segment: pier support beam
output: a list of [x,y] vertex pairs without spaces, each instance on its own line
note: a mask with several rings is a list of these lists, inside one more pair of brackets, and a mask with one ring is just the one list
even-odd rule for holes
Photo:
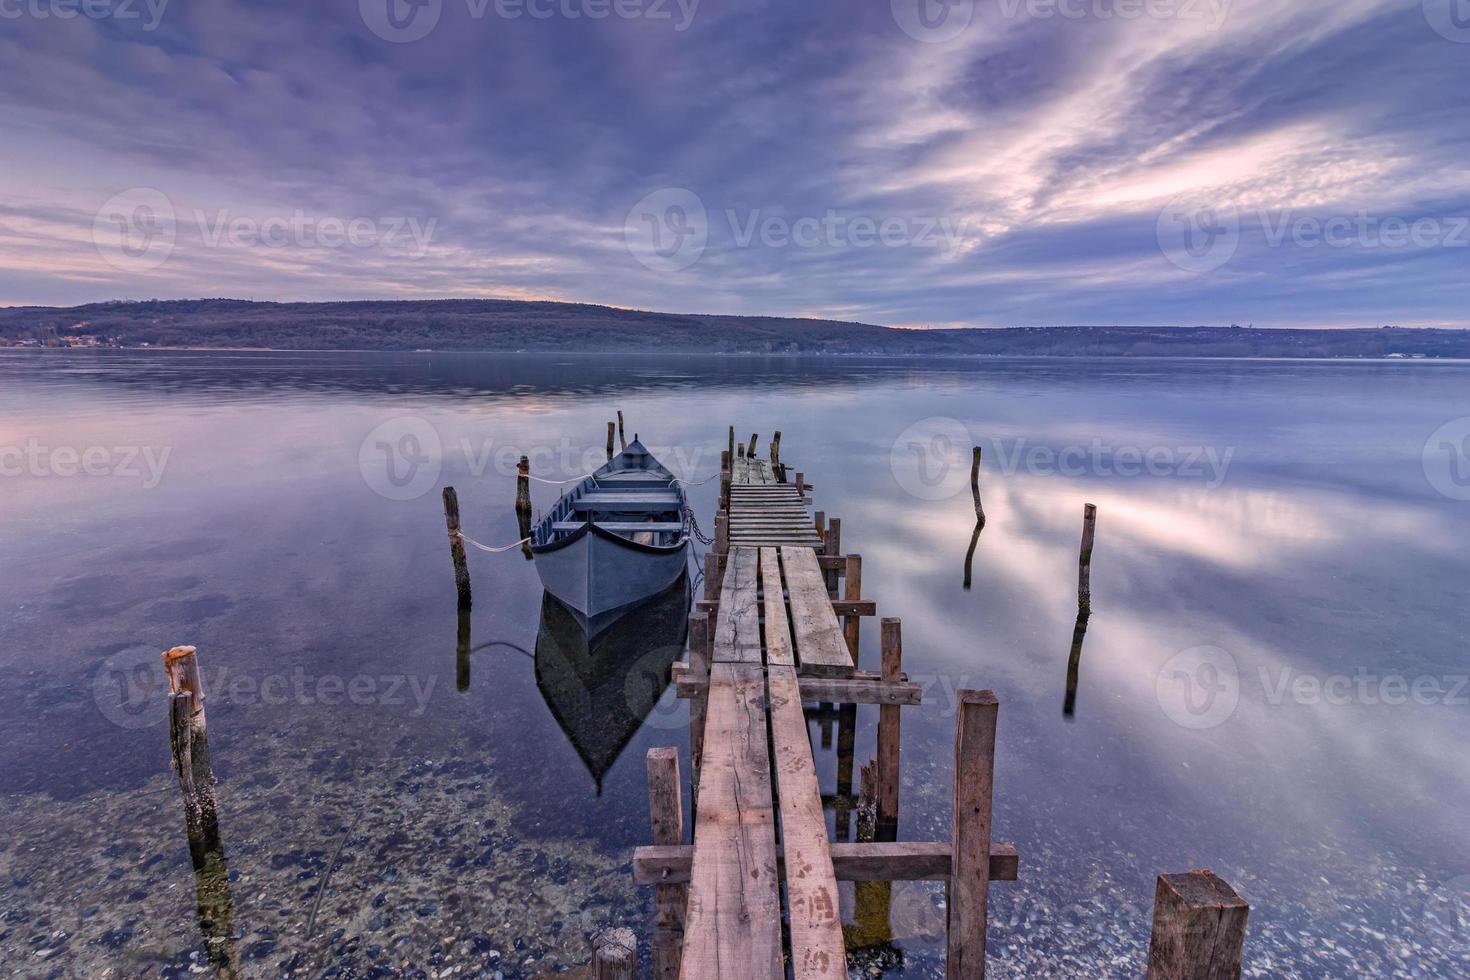
[[991,848],[994,762],[998,701],[992,691],[959,691],[959,714],[956,729],[954,805],[953,810],[953,865],[948,897],[947,978],[951,980],[982,980],[985,974],[988,892],[990,877],[989,857]]
[[[901,710],[897,705],[880,706],[877,739],[876,819],[877,823],[877,841],[896,841],[900,793]],[[881,621],[881,677],[886,682],[896,682],[902,679],[902,652],[901,621],[896,618],[886,618]]]
[[[646,759],[648,776],[650,815],[653,842],[657,845],[682,845],[684,841],[683,817],[678,752],[673,746],[649,749]],[[678,980],[688,892],[688,886],[683,884],[660,884],[656,890],[655,934],[653,941],[654,976],[660,980]]]
[[[847,555],[844,584],[844,600],[855,603],[861,599],[861,577],[862,559],[860,555]],[[855,667],[860,667],[859,643],[861,617],[854,614],[844,615],[843,622],[844,637]]]
[[606,453],[607,461],[611,461],[614,455],[614,443],[616,423],[612,421],[607,422]]
[[1186,874],[1167,874],[1158,876],[1147,975],[1148,980],[1237,980],[1241,974],[1242,950],[1250,906],[1224,880],[1208,870],[1197,870]]
[[637,940],[632,930],[626,928],[605,929],[592,938],[593,952],[592,974],[593,980],[634,980],[637,961]]
[[711,660],[711,635],[709,614],[697,613],[688,618],[688,652],[689,676],[704,687],[691,698],[690,713],[690,755],[692,771],[692,787],[696,798],[702,756],[708,698],[709,671]]

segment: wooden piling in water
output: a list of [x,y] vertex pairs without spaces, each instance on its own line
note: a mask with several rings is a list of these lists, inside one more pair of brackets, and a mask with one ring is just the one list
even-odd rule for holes
[[736,447],[733,425],[728,427],[727,442],[727,454],[733,459]]
[[797,493],[799,497],[804,499],[806,487],[803,472],[799,471],[796,474],[796,479],[795,484]]
[[[684,841],[683,816],[678,750],[672,747],[651,748],[646,754],[652,839],[655,845],[682,845]],[[652,945],[654,976],[660,980],[678,980],[688,889],[687,884],[665,884],[656,887],[655,933]]]
[[728,511],[731,503],[731,488],[733,479],[732,466],[732,459],[730,451],[723,451],[721,455],[720,486],[720,503],[718,509]]
[[952,868],[948,891],[947,980],[979,980],[984,977],[992,822],[994,762],[998,701],[992,691],[959,691],[959,714],[956,727],[955,770],[952,845]]
[[186,828],[195,869],[203,868],[208,853],[222,850],[214,776],[210,756],[205,708],[206,698],[195,647],[179,646],[162,653],[162,660],[170,691],[170,742],[175,769],[185,800]]
[[973,501],[977,524],[983,527],[986,521],[981,499],[979,484],[979,473],[982,457],[982,448],[976,445],[973,450],[971,477],[971,485]]
[[607,461],[611,461],[614,455],[614,443],[616,423],[610,420],[607,425],[606,452]]
[[595,980],[634,980],[637,960],[637,940],[632,930],[624,928],[602,930],[592,940],[593,952],[592,975]]
[[963,588],[967,591],[971,589],[973,560],[980,536],[985,526],[983,521],[977,521],[967,551],[964,564]]
[[522,455],[519,460],[517,466],[517,490],[515,508],[517,514],[529,518],[532,512],[532,505],[530,493],[529,464],[529,457]]
[[742,442],[737,444],[736,459],[742,459],[746,458],[746,450],[745,443]]
[[716,513],[715,520],[715,550],[719,555],[727,554],[729,550],[729,527],[728,512],[723,510]]
[[1158,877],[1147,973],[1148,980],[1235,980],[1241,976],[1242,951],[1250,907],[1227,882],[1209,870],[1197,870],[1186,874],[1166,874]]
[[710,646],[711,638],[710,620],[707,612],[690,615],[688,622],[688,661],[690,677],[706,685],[706,690],[691,699],[690,710],[690,753],[692,773],[692,785],[697,788],[703,749],[707,703],[707,686],[710,672],[711,654]]
[[465,549],[461,531],[459,505],[455,488],[447,485],[442,492],[444,510],[454,569],[459,608],[468,610],[472,604],[472,596]]
[[472,618],[470,609],[460,608],[457,613],[456,664],[456,690],[461,693],[467,692],[471,685],[471,661],[472,643],[471,622]]
[[625,436],[623,412],[619,409],[616,413],[617,421],[617,430],[620,448],[626,450],[627,444]]
[[758,437],[758,433],[753,433],[747,447],[747,457],[753,459],[758,455],[757,449]]
[[[877,737],[877,773],[876,800],[878,840],[896,840],[900,793],[901,708],[897,705],[882,705],[879,710],[879,721]],[[880,624],[881,650],[881,676],[884,682],[896,683],[902,680],[902,649],[901,620],[897,618],[883,618]]]
[[[828,519],[827,532],[824,538],[824,554],[833,558],[841,556],[841,520],[835,517]],[[826,571],[825,575],[829,591],[835,591],[837,587],[838,570],[834,568]]]
[[1090,611],[1091,601],[1090,578],[1090,568],[1094,545],[1096,516],[1097,507],[1093,504],[1087,503],[1084,508],[1084,522],[1079,561],[1079,585],[1078,600],[1079,610]]
[[[856,602],[861,599],[861,577],[862,559],[860,555],[847,555],[844,579],[844,600]],[[854,666],[860,666],[860,657],[859,650],[861,617],[856,615],[845,615],[843,619],[843,632]]]
[[722,581],[722,566],[719,554],[712,550],[705,554],[704,584],[705,599],[715,600],[719,598]]

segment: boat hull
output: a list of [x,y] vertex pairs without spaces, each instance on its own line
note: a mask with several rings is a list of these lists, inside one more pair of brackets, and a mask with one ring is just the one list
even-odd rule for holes
[[550,549],[537,549],[535,563],[544,588],[563,604],[580,617],[590,633],[594,634],[616,619],[618,613],[649,597],[665,592],[685,572],[688,564],[688,539],[672,547],[642,545],[589,524],[581,531]]

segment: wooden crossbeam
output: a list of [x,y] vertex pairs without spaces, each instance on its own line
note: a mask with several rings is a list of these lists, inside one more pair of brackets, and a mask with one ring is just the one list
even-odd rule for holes
[[[951,846],[944,842],[834,843],[829,844],[835,877],[840,881],[948,881],[952,867]],[[693,849],[692,845],[654,845],[635,848],[633,859],[634,882],[641,885],[662,885],[683,883],[689,880]],[[995,881],[1016,881],[1019,875],[1019,856],[1014,844],[994,843],[990,853],[990,880]]]
[[767,748],[766,681],[758,664],[716,663],[711,668],[704,751],[698,792],[681,976],[693,978],[746,977],[780,980],[783,976],[777,858],[771,776]]

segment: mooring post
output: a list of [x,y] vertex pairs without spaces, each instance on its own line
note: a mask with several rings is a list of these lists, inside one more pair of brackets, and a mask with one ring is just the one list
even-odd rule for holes
[[737,444],[737,448],[736,459],[742,459],[746,458],[746,450],[745,443],[742,442]]
[[1080,608],[1074,626],[1072,644],[1069,655],[1063,711],[1065,718],[1074,718],[1077,692],[1080,674],[1080,662],[1089,620],[1089,611]]
[[714,548],[717,553],[723,555],[729,552],[729,523],[727,511],[721,510],[715,514],[715,541]]
[[592,942],[593,950],[592,977],[596,980],[634,980],[637,957],[637,944],[636,937],[632,930],[625,928],[605,929],[595,935]]
[[707,687],[711,662],[710,639],[710,620],[707,612],[690,615],[688,622],[688,653],[687,660],[690,670],[690,678],[706,686],[690,700],[690,753],[692,773],[692,786],[697,789],[701,764],[707,706]]
[[951,877],[948,892],[947,979],[952,980],[979,980],[984,977],[993,793],[994,756],[998,702],[992,691],[960,691],[956,736]]
[[451,486],[446,486],[442,493],[444,510],[454,569],[459,609],[469,609],[472,604],[471,589],[464,544],[461,532],[459,507],[456,490]]
[[456,687],[458,692],[463,693],[469,691],[471,684],[471,650],[472,644],[471,621],[472,617],[469,609],[460,608],[457,612],[456,669]]
[[1096,516],[1097,507],[1093,504],[1087,502],[1084,509],[1084,523],[1079,562],[1079,589],[1078,598],[1079,610],[1090,611],[1091,596],[1090,585],[1090,568],[1094,544]]
[[719,509],[728,510],[730,506],[732,475],[732,467],[731,454],[728,450],[721,453],[720,488],[720,500]]
[[971,589],[973,559],[980,537],[985,525],[983,521],[977,521],[967,551],[964,564],[963,588],[967,591]]
[[734,434],[734,428],[732,424],[728,427],[727,440],[727,453],[732,457],[734,457],[736,446]]
[[522,455],[519,460],[517,466],[517,489],[515,507],[517,515],[529,517],[532,511],[532,505],[530,493],[529,464],[529,457]]
[[1209,870],[1197,870],[1186,874],[1166,874],[1158,877],[1147,973],[1148,980],[1235,980],[1241,976],[1242,950],[1250,907],[1227,882]]
[[778,429],[774,434],[770,446],[770,457],[773,470],[779,470],[780,466],[779,456],[781,437],[781,433]]
[[720,556],[713,550],[706,553],[705,558],[704,587],[704,598],[718,600],[722,586],[722,566]]
[[610,462],[614,455],[614,443],[616,422],[610,420],[607,425],[606,450],[606,458]]
[[[828,520],[827,532],[824,541],[824,554],[830,557],[841,557],[841,520],[835,516]],[[838,573],[837,569],[831,569],[826,572],[826,583],[829,591],[834,592],[837,587]]]
[[[650,748],[646,756],[652,841],[656,845],[682,845],[684,841],[683,817],[678,750],[673,747]],[[663,980],[678,980],[688,889],[686,884],[669,884],[656,887],[655,932],[652,945],[654,976]]]
[[[876,803],[879,840],[891,841],[896,839],[900,792],[901,708],[897,705],[882,705],[879,710],[879,721],[877,737],[877,772]],[[883,618],[881,622],[881,677],[886,684],[902,681],[902,653],[901,620],[897,618]]]
[[[844,587],[844,599],[848,601],[859,601],[861,597],[861,577],[862,559],[860,555],[847,555],[846,560]],[[861,617],[854,614],[845,616],[843,626],[844,634],[854,666],[860,666],[859,646]]]
[[617,428],[619,443],[621,449],[626,449],[627,445],[625,435],[623,413],[619,409],[616,414],[617,418]]
[[798,471],[795,476],[795,485],[799,497],[804,499],[805,495],[805,489],[804,472]]
[[747,454],[749,458],[754,459],[757,455],[758,433],[753,433],[747,448]]
[[836,839],[847,842],[851,836],[851,813],[855,803],[853,796],[853,780],[855,761],[855,739],[857,724],[857,704],[840,704],[837,709],[837,749],[836,800],[834,818],[834,828]]
[[971,485],[973,501],[977,523],[983,526],[986,520],[981,500],[979,485],[979,474],[982,457],[982,450],[981,446],[974,446],[973,451],[971,478]]
[[186,826],[195,869],[202,868],[208,852],[222,850],[214,776],[210,757],[205,709],[205,693],[195,647],[179,646],[162,653],[162,660],[170,691],[170,741],[175,769],[185,798]]
[[[893,935],[890,920],[892,901],[892,882],[884,880],[856,881],[853,885],[854,903],[853,929],[849,939],[855,948],[876,947],[892,941]],[[884,841],[876,820],[877,763],[874,759],[860,768],[857,828],[857,840],[861,843]]]

